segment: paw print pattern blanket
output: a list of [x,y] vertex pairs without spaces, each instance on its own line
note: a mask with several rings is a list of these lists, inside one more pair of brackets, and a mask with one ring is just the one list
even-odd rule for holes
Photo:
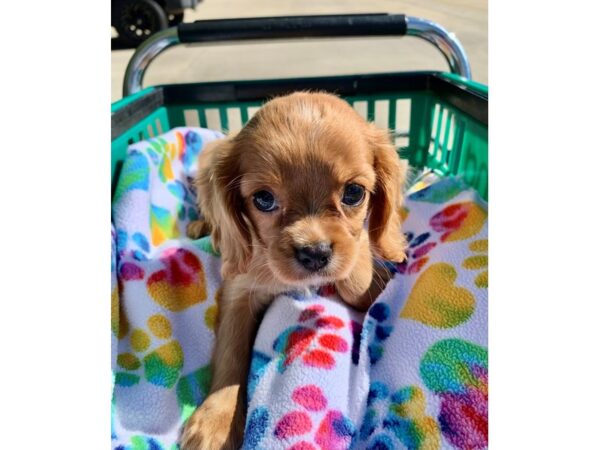
[[[341,303],[333,288],[279,296],[267,311],[256,338],[248,384],[248,410],[244,448],[269,450],[390,449],[425,450],[487,448],[488,414],[487,299],[487,205],[459,179],[424,176],[411,188],[402,211],[403,229],[409,240],[408,260],[400,265],[385,264],[396,274],[366,314],[360,314]],[[186,224],[197,217],[192,186],[196,157],[205,143],[222,135],[201,128],[177,128],[161,136],[129,147],[113,199],[112,242],[112,366],[114,383],[112,405],[112,448],[126,450],[176,450],[181,425],[207,394],[211,376],[209,364],[214,338],[216,299],[220,294],[219,258],[206,237],[195,242],[185,237]]]

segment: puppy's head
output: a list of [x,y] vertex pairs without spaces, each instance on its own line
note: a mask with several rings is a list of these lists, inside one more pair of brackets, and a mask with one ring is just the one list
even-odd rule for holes
[[386,132],[365,121],[344,101],[332,95],[320,93],[297,93],[267,102],[238,134],[222,143],[213,160],[213,180],[216,184],[223,214],[216,224],[217,237],[224,261],[225,275],[231,276],[251,269],[251,264],[259,264],[281,283],[299,286],[313,285],[341,280],[348,277],[359,259],[360,242],[368,238],[371,251],[383,258],[395,261],[403,261],[405,244],[400,228],[399,210],[406,167],[400,160]]

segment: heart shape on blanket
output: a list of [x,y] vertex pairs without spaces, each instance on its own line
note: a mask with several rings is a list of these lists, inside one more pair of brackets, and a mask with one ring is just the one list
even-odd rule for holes
[[470,201],[452,204],[446,207],[430,219],[430,225],[435,231],[443,233],[441,237],[441,242],[451,242],[466,239],[478,233],[486,222],[487,216],[487,212],[480,206],[474,202]]
[[461,339],[448,339],[438,342],[428,349],[423,358],[420,365],[420,373],[425,385],[441,399],[440,410],[438,420],[445,438],[456,448],[463,450],[474,450],[487,448],[488,440],[488,353],[486,348]]
[[454,285],[457,277],[457,271],[452,265],[445,263],[436,263],[427,268],[419,277],[412,288],[406,303],[400,315],[401,318],[413,319],[427,325],[439,328],[450,328],[467,321],[474,311],[475,299],[471,291]]
[[181,248],[171,248],[164,251],[159,259],[165,268],[152,274],[149,278],[147,284],[147,289],[153,300],[163,307],[174,312],[178,312],[198,303],[205,301],[207,297],[205,276],[201,261],[191,251]]

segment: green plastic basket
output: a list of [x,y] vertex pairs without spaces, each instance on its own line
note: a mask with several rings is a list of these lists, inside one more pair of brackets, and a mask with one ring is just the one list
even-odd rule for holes
[[406,158],[413,168],[422,169],[427,168],[442,176],[453,175],[462,177],[465,182],[477,190],[485,200],[488,195],[488,145],[487,116],[488,94],[487,87],[448,73],[427,72],[404,73],[274,80],[167,85],[148,88],[112,104],[112,159],[111,178],[114,186],[128,145],[157,135],[177,126],[199,126],[224,131],[234,131],[242,127],[263,103],[274,96],[305,89],[334,92],[344,98],[365,118],[391,130],[401,157]]

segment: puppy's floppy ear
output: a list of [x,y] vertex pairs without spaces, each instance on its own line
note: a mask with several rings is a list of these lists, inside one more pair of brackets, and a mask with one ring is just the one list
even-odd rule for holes
[[374,156],[374,167],[376,175],[376,184],[375,191],[371,199],[369,222],[369,235],[374,251],[381,257],[389,261],[401,262],[406,258],[405,251],[407,245],[405,237],[401,230],[400,208],[403,200],[403,189],[408,169],[406,161],[401,161],[392,143],[388,132],[378,128],[373,124],[369,124],[368,137]]
[[212,143],[206,149],[205,159],[200,159],[200,172],[198,182],[198,192],[201,210],[212,229],[212,242],[214,247],[220,251],[222,259],[221,273],[224,279],[231,278],[246,271],[252,255],[251,248],[251,234],[248,223],[243,216],[244,207],[239,185],[240,178],[238,157],[231,139],[223,139]]

